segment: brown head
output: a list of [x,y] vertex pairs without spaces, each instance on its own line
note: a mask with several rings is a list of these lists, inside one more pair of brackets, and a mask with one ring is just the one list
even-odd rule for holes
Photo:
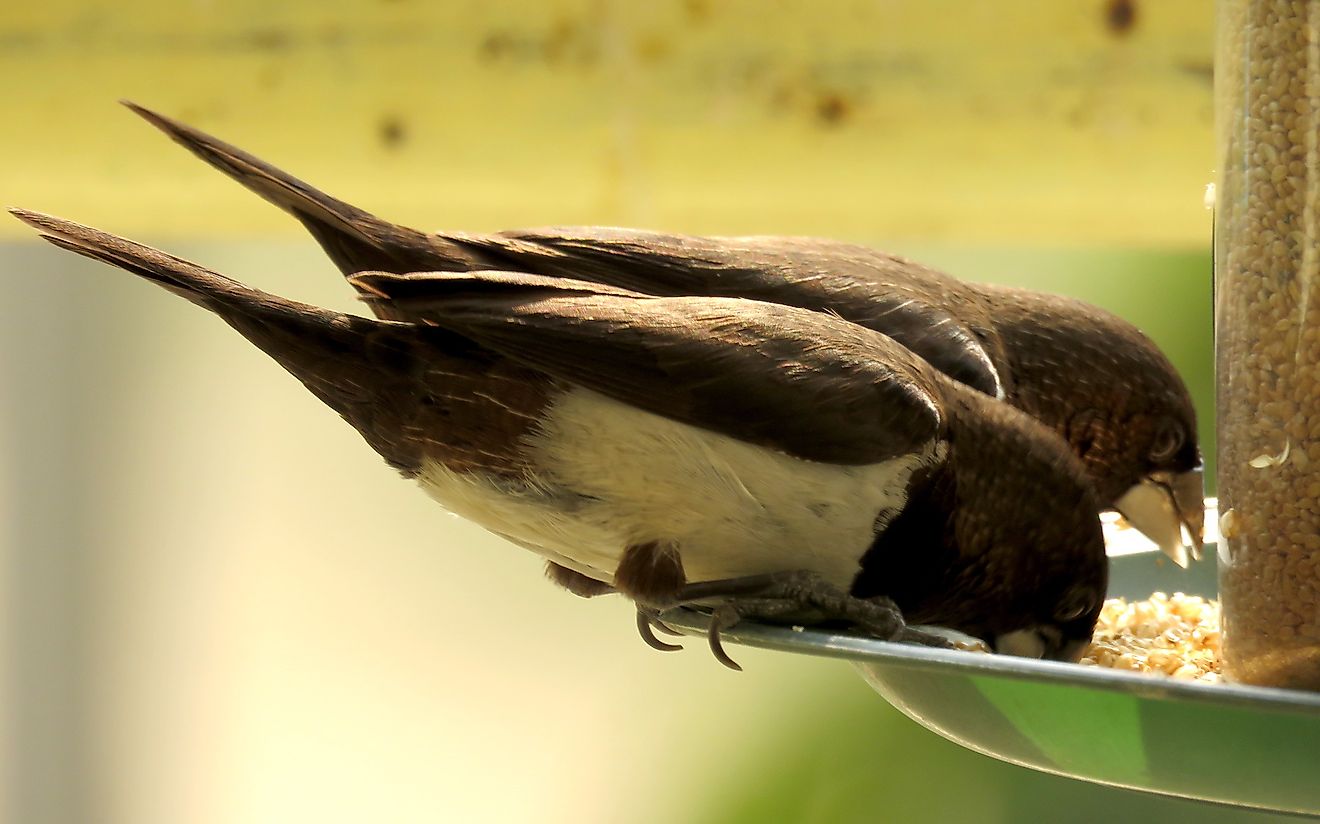
[[[1001,604],[990,625],[974,628],[1000,653],[1075,661],[1090,642],[1107,589],[1108,561],[1096,513],[1101,507],[1085,468],[1058,437],[1035,420],[1013,408],[957,386],[957,393],[948,393],[948,410],[957,427],[951,426],[950,449],[960,505],[955,508],[952,531],[965,563],[953,589]],[[998,579],[1003,583],[989,590],[985,582]]]
[[865,557],[853,592],[858,596],[887,595],[895,600],[910,623],[946,625],[986,640],[997,652],[1074,661],[1089,642],[1107,589],[1108,563],[1097,514],[1100,507],[1084,468],[1058,436],[1017,409],[945,379],[942,392],[947,422],[947,461],[913,486],[905,510],[885,529]]
[[1117,509],[1180,564],[1186,564],[1183,530],[1198,558],[1204,524],[1203,491],[1195,412],[1189,393],[1174,367],[1147,336],[1126,321],[1091,305],[1069,298],[988,285],[977,285],[994,309],[995,323],[1014,379],[1008,400],[1060,434],[1085,465],[1103,507]]

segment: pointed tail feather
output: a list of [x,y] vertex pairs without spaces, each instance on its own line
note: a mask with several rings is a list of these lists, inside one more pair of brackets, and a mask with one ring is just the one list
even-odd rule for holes
[[365,211],[329,195],[252,155],[204,132],[128,101],[121,102],[196,156],[301,221],[344,275],[371,270],[395,272],[466,269],[475,261],[476,250],[468,250],[458,243],[385,221]]
[[37,230],[41,238],[57,246],[123,269],[153,282],[205,308],[219,312],[227,306],[266,302],[269,308],[287,306],[288,311],[318,313],[324,311],[308,305],[285,300],[251,288],[229,278],[167,253],[68,220],[29,210],[10,208],[10,214]]
[[[417,445],[400,436],[401,427],[387,420],[388,414],[403,413],[411,386],[406,384],[407,364],[418,357],[413,336],[417,327],[346,315],[279,297],[250,287],[173,255],[73,222],[35,212],[11,208],[10,213],[39,232],[41,237],[54,245],[131,272],[215,313],[299,380],[320,399],[344,417],[391,465],[406,472],[415,469],[418,460]],[[392,369],[381,368],[386,361]]]

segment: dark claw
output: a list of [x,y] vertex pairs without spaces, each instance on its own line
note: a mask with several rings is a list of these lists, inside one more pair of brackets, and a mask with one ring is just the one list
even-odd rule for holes
[[742,672],[742,667],[727,654],[722,645],[720,635],[723,629],[731,627],[737,618],[736,613],[732,614],[734,621],[726,623],[728,616],[723,610],[718,610],[712,615],[708,635],[709,646],[717,661],[735,671]]
[[669,626],[659,619],[654,617],[651,621],[652,627],[667,635],[678,637],[682,636],[681,632]]
[[897,642],[943,649],[958,649],[957,645],[945,638],[929,633],[905,627],[891,640]]
[[[720,663],[736,671],[742,671],[742,667],[730,657],[723,647],[721,635],[745,618],[781,624],[798,623],[815,625],[825,622],[843,623],[857,631],[885,640],[947,648],[956,646],[940,636],[907,627],[899,607],[889,598],[881,596],[865,598],[855,596],[827,582],[817,574],[798,570],[686,584],[673,597],[674,604],[709,608],[712,602],[719,603],[712,614],[707,636],[711,652]],[[639,607],[637,619],[639,632],[648,644],[657,650],[672,651],[681,647],[662,642],[654,636],[654,630],[674,632],[659,619],[657,610]]]
[[636,614],[638,631],[644,642],[654,649],[666,652],[678,651],[684,648],[680,645],[668,643],[657,638],[652,630],[654,624],[663,627],[662,631],[667,631],[674,634],[678,634],[639,608]]

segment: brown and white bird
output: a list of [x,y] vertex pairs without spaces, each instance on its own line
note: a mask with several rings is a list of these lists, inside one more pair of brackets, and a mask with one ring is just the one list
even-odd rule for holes
[[[1195,412],[1185,386],[1169,360],[1136,327],[1099,308],[1074,299],[1020,289],[963,282],[922,265],[865,247],[816,238],[750,237],[698,237],[609,228],[577,227],[511,231],[488,234],[427,233],[390,223],[328,195],[253,156],[203,132],[129,102],[125,104],[202,159],[301,221],[345,275],[368,271],[392,272],[500,270],[565,277],[660,296],[740,297],[827,312],[885,334],[953,378],[1027,412],[1063,437],[1087,468],[1103,508],[1116,508],[1182,566],[1189,550],[1198,558],[1205,515]],[[411,307],[380,300],[372,305],[381,318],[418,320]],[[588,593],[593,587],[565,570],[551,570],[559,581]]]
[[346,419],[386,461],[452,511],[540,554],[585,581],[616,589],[639,603],[643,616],[674,604],[701,603],[714,609],[712,644],[718,651],[718,631],[746,616],[808,621],[841,620],[885,638],[934,642],[902,621],[946,626],[982,638],[1003,652],[1073,660],[1089,640],[1106,590],[1107,561],[1096,513],[1099,505],[1083,466],[1058,436],[1015,408],[949,378],[887,336],[823,312],[734,297],[659,297],[565,277],[498,271],[356,274],[349,281],[380,314],[408,320],[373,320],[316,308],[262,292],[168,254],[58,218],[14,209],[14,214],[54,244],[134,273],[218,315]]

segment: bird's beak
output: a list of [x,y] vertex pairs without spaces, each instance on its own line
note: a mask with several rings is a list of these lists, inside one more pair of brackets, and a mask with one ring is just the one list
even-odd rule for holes
[[1090,638],[1065,641],[1061,639],[1059,631],[1053,627],[1034,627],[1001,634],[995,637],[994,650],[1001,654],[1019,657],[1064,661],[1075,663],[1080,660],[1091,643]]
[[1194,469],[1177,475],[1164,471],[1152,473],[1133,486],[1115,503],[1115,507],[1133,527],[1139,530],[1160,547],[1162,551],[1181,567],[1187,568],[1189,545],[1192,559],[1200,560],[1204,535],[1204,498],[1202,470],[1199,466]]

